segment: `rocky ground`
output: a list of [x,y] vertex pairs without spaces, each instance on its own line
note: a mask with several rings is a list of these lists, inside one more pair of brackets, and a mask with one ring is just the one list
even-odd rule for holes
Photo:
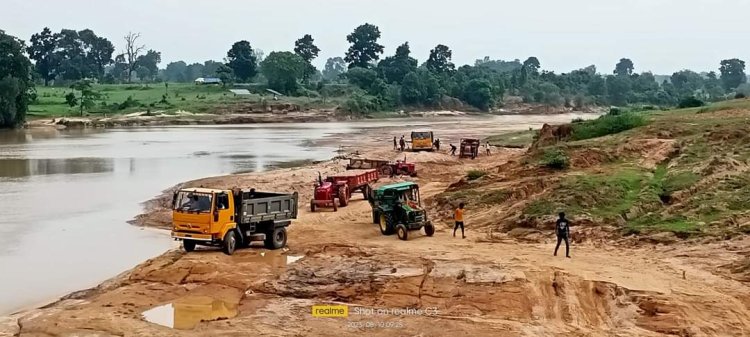
[[[374,336],[750,336],[749,238],[733,235],[726,240],[652,241],[645,235],[627,240],[597,232],[614,233],[612,226],[592,217],[575,223],[572,259],[551,256],[554,245],[552,230],[546,228],[547,219],[534,219],[525,227],[523,209],[531,201],[556,189],[559,181],[575,172],[552,172],[526,165],[530,155],[526,149],[496,149],[492,155],[461,161],[444,152],[408,154],[408,160],[418,164],[419,177],[394,179],[418,181],[421,192],[437,230],[433,238],[414,232],[406,243],[392,236],[383,236],[371,221],[369,204],[357,196],[347,208],[311,213],[302,201],[299,217],[290,228],[288,249],[272,252],[259,248],[243,249],[228,257],[215,249],[204,249],[188,254],[176,249],[151,260],[93,289],[75,293],[46,307],[13,315],[0,323],[0,336],[311,336],[369,335]],[[207,178],[183,185],[225,188],[250,185],[260,190],[298,191],[303,202],[311,197],[311,186],[319,171],[324,174],[343,170],[344,162],[336,160],[302,168],[282,169],[266,173]],[[138,225],[168,228],[171,189],[147,205],[147,212],[134,220]],[[633,143],[623,143],[621,150],[633,156],[645,168],[663,162],[662,156],[669,156],[671,145],[655,140],[646,151],[637,151]],[[370,157],[397,159],[403,155],[377,145],[388,139],[383,134],[349,144],[349,150]],[[453,238],[450,210],[458,200],[467,200],[467,239]],[[170,302],[175,310],[168,312],[173,325],[193,328],[173,329],[145,321],[143,313]],[[312,305],[341,304],[349,306],[349,318],[321,318],[311,316]],[[596,157],[613,154],[594,152],[572,156],[575,163],[586,170],[601,165]],[[489,173],[473,182],[464,178],[470,169]],[[466,190],[479,191],[476,197]],[[371,315],[363,309],[375,309]]]

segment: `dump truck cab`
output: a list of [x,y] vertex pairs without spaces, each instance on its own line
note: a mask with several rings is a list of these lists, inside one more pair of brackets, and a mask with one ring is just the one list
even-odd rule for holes
[[434,227],[428,219],[426,211],[421,204],[421,200],[418,184],[411,182],[400,183],[382,186],[374,190],[370,198],[370,202],[372,207],[373,223],[379,224],[382,235],[391,235],[396,233],[401,240],[408,240],[408,231],[415,231],[424,228],[427,236],[432,236],[434,233]]
[[268,249],[279,249],[286,245],[286,228],[297,215],[298,193],[289,194],[258,192],[253,189],[245,190],[227,190],[203,188],[187,188],[176,191],[173,196],[172,209],[172,237],[177,240],[182,240],[186,251],[191,251],[198,245],[221,246],[224,252],[231,255],[237,247],[249,246],[252,241],[263,241]]
[[411,134],[412,151],[434,151],[434,136],[432,131],[413,131]]

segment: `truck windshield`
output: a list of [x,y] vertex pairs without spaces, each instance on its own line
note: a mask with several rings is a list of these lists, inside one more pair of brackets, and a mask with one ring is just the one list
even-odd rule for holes
[[211,211],[212,195],[208,193],[200,193],[189,191],[180,191],[175,200],[173,207],[174,210],[185,212],[207,213]]
[[412,139],[431,139],[431,132],[412,132]]

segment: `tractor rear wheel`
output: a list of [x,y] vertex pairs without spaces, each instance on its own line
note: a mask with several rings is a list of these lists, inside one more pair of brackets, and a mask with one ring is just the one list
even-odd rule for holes
[[435,231],[435,227],[431,224],[424,225],[425,233],[428,237],[432,237],[434,235]]
[[311,200],[310,204],[310,208],[311,212],[315,212],[316,208],[316,206],[314,200]]
[[399,239],[404,241],[408,240],[408,230],[405,225],[401,224],[398,224],[396,227],[396,232]]
[[346,186],[342,186],[338,188],[339,203],[340,207],[346,207],[348,204],[348,197],[349,199],[348,193],[348,189]]
[[380,173],[381,175],[389,177],[392,176],[393,172],[393,170],[391,166],[387,165],[380,167]]
[[381,213],[380,216],[379,222],[381,233],[384,235],[392,235],[394,232],[393,216],[389,213]]
[[183,240],[183,247],[186,252],[193,252],[196,246],[196,242],[192,240]]

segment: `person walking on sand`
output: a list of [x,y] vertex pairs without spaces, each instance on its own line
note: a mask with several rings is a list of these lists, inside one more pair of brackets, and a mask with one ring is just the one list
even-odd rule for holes
[[400,146],[400,150],[402,153],[405,149],[405,147],[406,143],[403,135],[402,134],[400,141],[399,142]]
[[434,145],[436,149],[436,151],[438,151],[439,153],[440,147],[440,140],[438,139],[436,139],[434,143]]
[[565,241],[566,249],[566,257],[570,259],[569,248],[569,234],[570,236],[569,226],[570,224],[568,219],[566,219],[564,211],[559,213],[559,218],[556,223],[557,244],[554,252],[554,256],[557,256],[558,249],[560,245],[563,240]]
[[455,156],[457,148],[455,145],[451,144],[449,144],[451,149],[451,156]]
[[491,155],[491,147],[488,141],[485,145],[486,155],[489,156]]
[[393,150],[396,151],[398,149],[397,138],[395,135],[393,138]]
[[464,231],[464,203],[460,203],[458,208],[455,210],[454,215],[455,225],[453,233],[453,237],[457,236],[456,235],[456,232],[459,227],[461,228],[462,236],[463,239],[467,238],[466,237]]

